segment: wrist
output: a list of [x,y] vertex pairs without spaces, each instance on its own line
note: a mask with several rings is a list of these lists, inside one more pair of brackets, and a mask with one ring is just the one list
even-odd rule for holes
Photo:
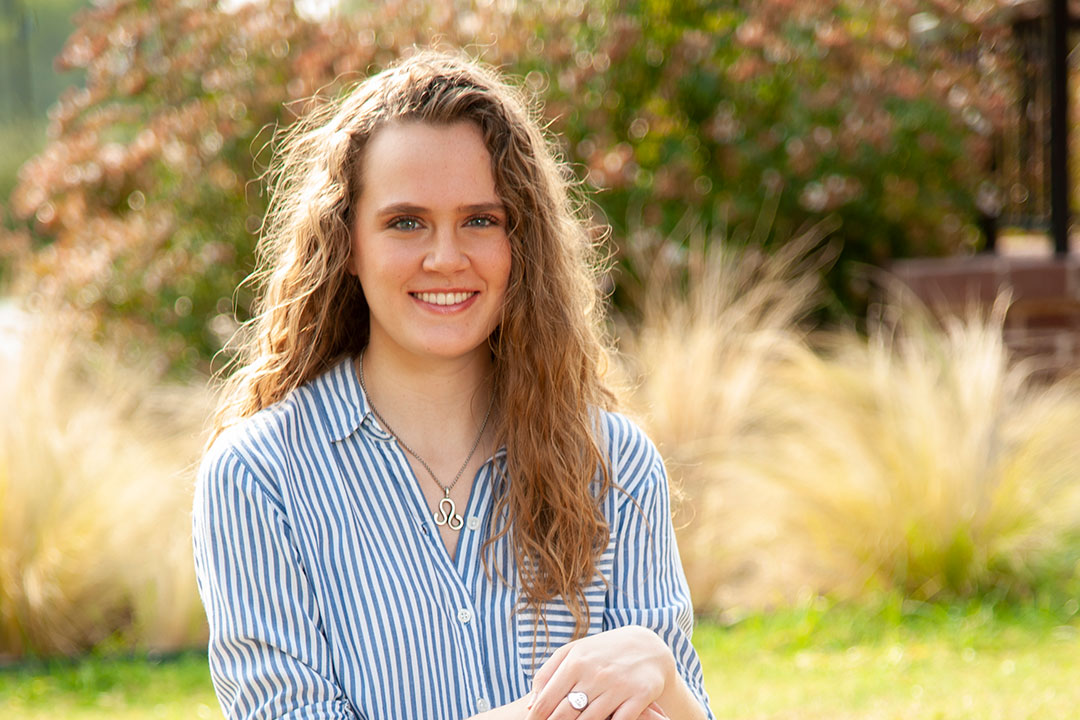
[[655,630],[642,626],[641,629],[647,633],[658,663],[661,670],[665,689],[672,687],[672,683],[677,682],[679,677],[675,656],[671,648]]
[[662,647],[662,658],[664,677],[664,686],[665,690],[678,686],[681,682],[681,677],[679,673],[676,659],[672,650],[658,635],[657,637]]
[[467,720],[518,720],[524,716],[527,710],[528,695],[512,702],[472,716]]

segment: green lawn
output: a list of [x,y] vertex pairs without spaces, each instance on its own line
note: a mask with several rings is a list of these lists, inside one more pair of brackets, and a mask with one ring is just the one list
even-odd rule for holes
[[112,659],[98,658],[27,665],[0,671],[0,714],[6,720],[142,720],[221,719],[222,715],[210,684],[205,654],[191,653],[165,659]]
[[713,709],[719,718],[746,720],[847,720],[977,720],[1073,719],[1080,704],[1080,629],[1074,600],[1055,611],[1017,608],[996,610],[988,606],[907,608],[891,605],[873,610],[809,608],[750,618],[732,627],[701,626],[694,637],[701,653]]
[[[988,606],[906,608],[888,604],[873,610],[816,606],[751,617],[729,626],[702,621],[694,637],[705,666],[713,708],[719,718],[746,720],[846,720],[997,720],[1071,720],[1080,706],[1080,624],[1073,600],[1063,610],[995,609]],[[0,671],[0,706],[4,719],[221,718],[208,680],[205,655],[186,654],[164,660],[95,658],[72,662],[24,665]]]

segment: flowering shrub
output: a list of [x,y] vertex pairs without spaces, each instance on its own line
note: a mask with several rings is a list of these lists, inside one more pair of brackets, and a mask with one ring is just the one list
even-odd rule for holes
[[23,170],[10,202],[17,226],[0,243],[21,289],[83,309],[99,329],[153,341],[173,366],[205,363],[249,312],[250,292],[233,290],[252,267],[252,251],[265,203],[258,180],[272,149],[274,129],[287,126],[315,97],[333,95],[414,45],[460,45],[515,74],[542,99],[568,158],[597,190],[594,199],[619,240],[643,225],[677,237],[680,223],[723,224],[733,233],[782,241],[810,222],[835,214],[844,250],[833,285],[842,299],[858,293],[847,274],[855,261],[881,262],[897,255],[946,252],[974,242],[973,195],[1006,101],[999,72],[1006,31],[995,15],[995,0],[756,0],[752,2],[568,0],[537,3],[393,0],[368,4],[344,0],[330,17],[311,17],[315,4],[276,0],[219,3],[208,0],[116,1],[85,11],[58,64],[86,69],[86,87],[65,95],[51,112],[50,143]]

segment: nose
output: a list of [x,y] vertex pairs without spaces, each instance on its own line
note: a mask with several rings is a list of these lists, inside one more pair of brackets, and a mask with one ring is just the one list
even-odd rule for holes
[[462,248],[461,241],[454,227],[441,227],[434,232],[423,263],[424,270],[432,272],[445,273],[457,272],[466,268],[469,262],[468,257]]

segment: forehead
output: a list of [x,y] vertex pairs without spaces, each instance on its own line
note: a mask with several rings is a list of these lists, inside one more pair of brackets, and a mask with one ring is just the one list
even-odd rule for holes
[[377,130],[367,144],[361,166],[362,178],[361,205],[388,202],[443,203],[459,201],[466,203],[497,200],[490,155],[478,126],[471,122],[436,124],[417,121],[392,123]]

